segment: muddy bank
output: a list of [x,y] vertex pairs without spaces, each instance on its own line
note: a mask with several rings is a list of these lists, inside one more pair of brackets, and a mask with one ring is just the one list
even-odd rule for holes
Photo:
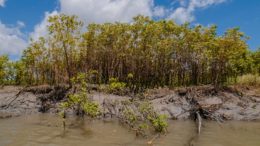
[[[90,91],[89,96],[95,101],[100,104],[103,113],[102,117],[108,117],[119,116],[124,101],[132,101],[136,99],[147,100],[151,101],[157,112],[168,115],[169,119],[187,119],[192,118],[194,112],[199,112],[204,119],[215,120],[219,121],[224,120],[260,120],[260,96],[259,88],[249,89],[250,88],[238,89],[233,87],[217,90],[211,86],[201,86],[197,87],[181,88],[171,90],[166,88],[149,90],[141,95],[131,96],[120,96],[94,91]],[[51,87],[49,86],[31,87],[27,88],[10,86],[7,86],[0,89],[0,118],[5,118],[27,114],[35,114],[43,112],[54,113],[59,113],[59,103],[66,100],[66,95],[74,91],[66,86]]]

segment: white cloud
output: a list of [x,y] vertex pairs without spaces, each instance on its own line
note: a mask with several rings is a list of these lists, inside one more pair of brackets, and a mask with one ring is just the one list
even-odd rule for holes
[[192,8],[200,8],[207,7],[211,5],[219,4],[224,2],[227,0],[190,0],[189,7]]
[[192,22],[195,18],[190,10],[183,7],[180,7],[175,10],[174,11],[171,15],[168,16],[168,19],[172,19],[176,21],[178,23]]
[[97,23],[112,22],[116,21],[125,22],[130,22],[134,16],[141,14],[147,16],[152,16],[153,14],[153,9],[154,5],[153,0],[60,0],[60,4],[61,12],[67,14],[74,14],[78,16],[82,19],[87,23],[93,23],[93,22]]
[[[24,38],[24,36],[22,32],[20,30],[23,26],[21,26],[21,23],[23,22],[18,22],[17,26],[15,27],[9,27],[4,24],[1,21],[0,23],[0,55],[7,54],[14,56],[20,56],[22,52],[27,46],[27,42]],[[24,23],[22,24],[24,25]]]
[[46,36],[48,33],[48,27],[47,29],[48,24],[48,20],[49,16],[53,16],[58,14],[58,12],[56,11],[52,11],[54,12],[49,13],[51,12],[46,12],[44,18],[40,23],[35,26],[34,30],[35,31],[31,33],[30,36],[32,39],[36,40],[40,37]]
[[0,0],[0,7],[4,7],[5,5],[5,0]]
[[160,6],[156,6],[153,10],[153,16],[156,17],[164,17],[166,15],[166,11],[167,11],[164,7]]
[[206,8],[210,6],[222,3],[226,1],[227,0],[191,0],[187,1],[183,0],[179,0],[181,6],[178,8],[172,11],[172,12],[168,17],[168,19],[172,19],[179,23],[191,22],[195,20],[194,12],[199,8]]

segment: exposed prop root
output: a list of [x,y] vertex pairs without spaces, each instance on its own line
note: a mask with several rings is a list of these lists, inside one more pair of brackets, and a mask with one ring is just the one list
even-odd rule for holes
[[[214,115],[214,111],[219,107],[217,106],[207,106],[200,105],[200,104],[197,99],[200,99],[201,94],[200,96],[199,92],[195,91],[191,88],[190,90],[185,93],[185,97],[188,102],[189,102],[190,106],[189,110],[185,110],[185,112],[180,114],[181,115],[187,112],[191,113],[190,114],[190,118],[196,121],[197,125],[197,133],[199,134],[201,133],[202,119],[213,120],[218,122],[219,124],[224,121],[221,117]],[[212,89],[210,94],[216,94],[216,91]]]
[[196,113],[198,125],[198,134],[202,133],[201,132],[202,119],[199,112],[197,111]]

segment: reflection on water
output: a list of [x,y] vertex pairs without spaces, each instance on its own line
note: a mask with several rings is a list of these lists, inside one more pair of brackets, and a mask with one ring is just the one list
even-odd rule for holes
[[[67,121],[67,127],[65,133],[62,127],[62,122],[60,118],[52,115],[33,115],[35,116],[22,117],[7,119],[0,119],[0,146],[147,146],[148,139],[136,138],[134,134],[116,122],[89,121],[78,118],[71,119]],[[214,122],[205,122],[200,135],[196,135],[196,128],[193,122],[189,121],[170,121],[169,132],[166,136],[162,136],[154,141],[154,146],[188,146],[192,145],[197,146],[260,146],[260,122],[227,122],[224,124],[220,125]]]

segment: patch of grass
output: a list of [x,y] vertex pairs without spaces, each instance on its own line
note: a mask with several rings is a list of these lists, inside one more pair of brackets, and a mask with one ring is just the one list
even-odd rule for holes
[[259,75],[247,74],[245,75],[244,75],[237,77],[237,84],[243,86],[260,86],[260,77]]

